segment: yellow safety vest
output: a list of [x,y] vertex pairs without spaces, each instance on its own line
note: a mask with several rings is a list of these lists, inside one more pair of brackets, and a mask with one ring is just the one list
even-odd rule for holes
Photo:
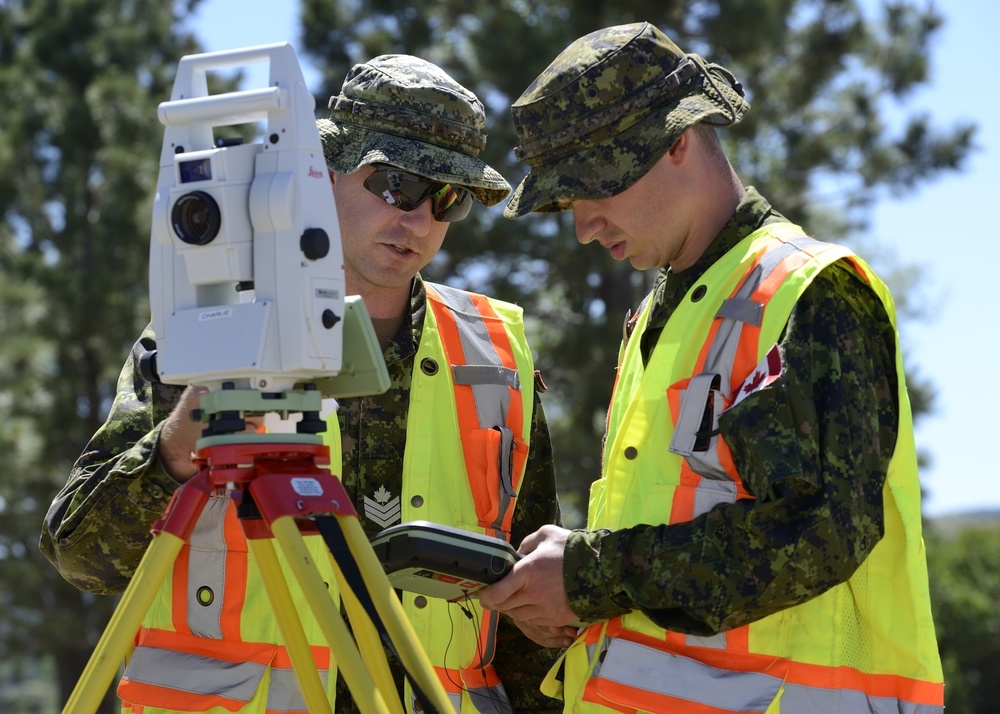
[[[212,496],[204,508],[187,543],[183,547],[144,619],[118,689],[125,713],[156,714],[163,712],[239,711],[245,714],[307,714],[306,706],[279,631],[258,566],[250,552],[233,504],[227,497]],[[331,674],[331,653],[316,621],[306,616],[303,626],[316,666],[332,700],[336,678]],[[335,582],[326,544],[318,535],[304,536],[313,560],[326,583]],[[297,612],[311,611],[279,547],[276,551]]]
[[[402,521],[426,520],[510,540],[513,508],[524,471],[529,447],[534,396],[534,363],[523,332],[522,308],[483,296],[426,282],[427,308],[412,374],[407,434],[403,466]],[[476,598],[460,604],[403,592],[402,605],[457,712],[464,714],[512,711],[492,664],[498,613],[481,609]],[[339,436],[330,434],[331,460],[339,462]],[[407,680],[406,698],[412,708],[412,691]]]
[[[931,615],[921,524],[919,483],[912,425],[900,349],[896,344],[900,431],[884,489],[885,535],[850,580],[801,605],[711,637],[690,636],[660,628],[639,611],[585,628],[565,655],[563,695],[567,712],[672,712],[696,714],[743,712],[940,712],[943,707],[943,679]],[[609,415],[602,478],[592,486],[587,527],[621,529],[644,523],[677,523],[689,520],[718,504],[751,497],[743,486],[725,442],[716,434],[705,451],[693,449],[707,405],[713,405],[715,430],[720,413],[740,400],[740,392],[776,378],[776,343],[798,298],[821,270],[839,259],[848,263],[873,287],[895,326],[894,306],[887,288],[864,262],[845,248],[806,237],[796,225],[766,226],[746,238],[706,272],[673,313],[644,369],[639,338],[626,342]],[[551,696],[561,693],[554,668],[543,687]],[[648,322],[648,308],[640,316],[634,334],[640,335]]]
[[[428,304],[412,377],[404,464],[402,521],[425,520],[510,539],[511,520],[528,453],[534,395],[534,363],[523,333],[521,308],[448,287],[425,283]],[[243,714],[306,714],[305,704],[273,616],[269,600],[232,505],[224,498],[211,498],[147,615],[118,691],[127,711],[137,714],[204,711],[237,711]],[[510,704],[492,665],[498,614],[480,608],[476,599],[456,605],[403,593],[403,607],[458,713],[510,713]],[[335,695],[336,663],[314,618],[305,616],[304,629],[331,703]],[[328,551],[320,535],[304,536],[313,560],[337,600]],[[338,421],[332,416],[323,437],[334,465],[342,462]],[[311,612],[279,549],[278,554],[298,612]],[[414,700],[407,681],[407,700],[412,711]]]

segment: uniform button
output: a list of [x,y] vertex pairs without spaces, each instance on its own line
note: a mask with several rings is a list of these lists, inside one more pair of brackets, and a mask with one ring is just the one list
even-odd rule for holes
[[417,608],[422,609],[427,606],[427,598],[421,595],[419,595],[414,598],[414,604]]
[[637,448],[630,446],[624,450],[624,457],[630,460],[634,460],[638,454]]
[[157,485],[152,485],[150,488],[150,493],[154,499],[161,499],[164,495],[163,489]]
[[196,596],[199,605],[206,607],[210,606],[214,600],[214,593],[210,587],[202,586],[197,589]]
[[411,498],[411,504],[413,507],[418,508],[422,506],[424,502],[423,496],[416,495]]
[[431,376],[435,375],[438,371],[438,364],[433,358],[424,358],[420,364],[421,369],[426,375]]

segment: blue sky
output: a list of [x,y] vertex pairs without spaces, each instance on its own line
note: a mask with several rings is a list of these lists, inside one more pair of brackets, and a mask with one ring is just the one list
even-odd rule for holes
[[[1000,261],[1000,221],[991,209],[1000,207],[1000,82],[992,77],[996,43],[995,30],[1000,24],[1000,3],[993,0],[943,0],[935,4],[947,21],[932,45],[932,82],[909,101],[905,111],[919,109],[929,112],[937,126],[947,127],[962,120],[978,123],[977,150],[961,173],[943,178],[899,198],[883,198],[874,212],[871,236],[878,246],[903,264],[920,266],[924,273],[915,299],[931,307],[931,316],[925,321],[904,323],[901,330],[908,368],[934,384],[938,392],[935,415],[923,418],[917,429],[918,447],[930,455],[932,463],[920,474],[927,494],[923,509],[931,517],[984,509],[1000,509],[1000,470],[989,447],[997,433],[992,424],[999,422],[991,402],[989,382],[983,383],[991,350],[1000,348],[1000,298],[991,290]],[[287,40],[298,48],[298,1],[292,0],[280,12],[263,0],[204,0],[193,26],[206,50],[224,50]],[[267,83],[261,67],[249,68],[246,87],[261,87]],[[317,73],[303,62],[303,72],[310,87],[317,85]]]

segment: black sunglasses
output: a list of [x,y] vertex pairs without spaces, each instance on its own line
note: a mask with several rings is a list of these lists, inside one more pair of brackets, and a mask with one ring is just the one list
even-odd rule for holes
[[403,211],[412,211],[429,198],[431,199],[432,214],[435,220],[443,222],[453,222],[465,218],[470,211],[473,201],[472,193],[466,189],[411,173],[386,165],[374,165],[374,172],[364,180],[364,186],[370,192]]

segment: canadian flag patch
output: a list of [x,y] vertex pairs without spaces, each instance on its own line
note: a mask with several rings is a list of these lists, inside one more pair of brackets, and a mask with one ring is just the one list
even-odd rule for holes
[[776,343],[768,352],[754,370],[735,391],[730,408],[734,407],[742,401],[748,395],[769,385],[782,374],[782,362],[780,352]]

